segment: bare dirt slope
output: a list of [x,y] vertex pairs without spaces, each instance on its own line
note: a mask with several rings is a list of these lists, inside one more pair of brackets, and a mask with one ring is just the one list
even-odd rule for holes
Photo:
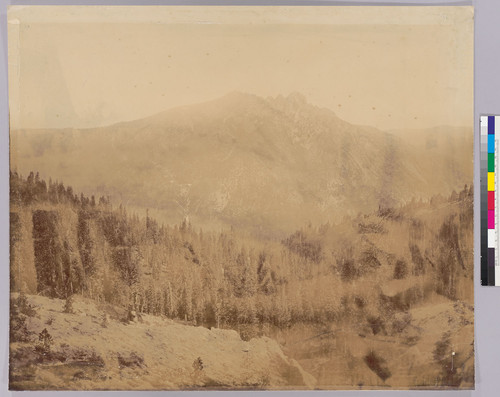
[[[27,296],[27,304],[35,309],[26,316],[21,309],[17,318],[23,318],[25,326],[13,327],[18,331],[17,339],[24,339],[19,337],[20,331],[27,340],[11,343],[11,360],[10,389],[170,389],[191,388],[313,388],[316,380],[303,370],[297,362],[286,357],[276,341],[266,337],[242,341],[236,331],[198,327],[178,323],[171,320],[146,315],[131,321],[124,321],[125,313],[111,306],[99,307],[89,299],[77,298],[73,304],[73,313],[65,313],[65,301],[37,296]],[[13,293],[13,303],[18,301],[17,295]]]

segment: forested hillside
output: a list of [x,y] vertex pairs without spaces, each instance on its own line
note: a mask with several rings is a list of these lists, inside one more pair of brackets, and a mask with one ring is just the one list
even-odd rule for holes
[[[281,327],[298,322],[323,322],[349,316],[350,311],[362,311],[368,305],[385,317],[387,307],[402,311],[434,291],[451,299],[462,298],[472,301],[472,288],[462,286],[472,275],[472,186],[447,198],[435,197],[429,202],[413,202],[400,208],[380,209],[377,213],[344,219],[339,225],[306,226],[280,242],[260,242],[233,230],[205,233],[186,222],[179,225],[161,225],[148,216],[143,220],[121,206],[115,207],[105,198],[85,197],[59,182],[45,182],[32,173],[25,179],[14,173],[11,177],[11,270],[12,290],[63,298],[76,294],[143,312],[191,321],[197,324],[226,326],[271,324]],[[391,297],[385,286],[396,282],[400,291]],[[364,282],[367,288],[358,288]]]
[[267,322],[284,325],[288,315],[284,286],[293,278],[301,278],[301,272],[309,267],[309,260],[291,252],[278,244],[266,244],[248,240],[231,231],[205,234],[200,230],[196,231],[187,221],[177,226],[160,225],[149,217],[140,219],[121,206],[114,208],[104,196],[98,199],[75,195],[72,188],[57,182],[47,183],[32,173],[25,179],[11,173],[11,269],[12,291],[23,290],[28,293],[39,293],[50,297],[65,298],[74,294],[80,294],[98,301],[104,301],[142,312],[168,316],[207,325],[253,324]]
[[[436,384],[467,388],[473,381],[473,291],[473,188],[468,186],[446,197],[434,196],[428,201],[412,201],[400,207],[381,207],[373,213],[344,218],[336,224],[307,225],[280,241],[259,241],[252,235],[235,229],[205,232],[185,221],[179,225],[160,224],[148,215],[142,219],[121,205],[115,206],[105,197],[86,197],[60,182],[45,181],[33,172],[26,178],[11,172],[10,184],[11,292],[22,292],[12,307],[23,307],[24,294],[64,299],[69,313],[75,298],[93,300],[101,309],[113,307],[124,312],[124,322],[136,320],[145,314],[164,317],[187,324],[236,330],[245,341],[260,335],[275,338],[283,345],[284,351],[317,379],[317,387],[351,387],[357,383],[380,387],[413,385],[424,387]],[[25,317],[16,310],[11,311],[11,340],[25,343],[30,339]],[[400,353],[414,347],[418,352],[410,360]],[[456,354],[454,367],[448,362],[452,349]],[[15,364],[23,372],[27,364]]]

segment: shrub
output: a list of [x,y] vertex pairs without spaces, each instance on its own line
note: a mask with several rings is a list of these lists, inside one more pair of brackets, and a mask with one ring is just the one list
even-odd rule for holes
[[422,301],[426,296],[426,292],[425,288],[423,289],[418,286],[415,286],[408,289],[393,296],[388,296],[381,294],[379,297],[379,305],[380,309],[383,313],[387,315],[391,315],[397,312],[405,312],[409,310],[411,306],[417,303]]
[[31,338],[30,339],[31,334],[27,328],[26,319],[26,315],[19,313],[17,306],[12,306],[10,313],[10,327],[9,331],[10,337],[10,342],[29,342]]
[[448,332],[443,334],[441,340],[437,341],[435,345],[435,348],[433,352],[433,356],[434,360],[440,362],[448,357],[448,355],[451,351],[450,346],[451,348],[450,333]]
[[78,371],[73,375],[73,379],[76,380],[85,379],[89,379],[85,372],[83,371]]
[[107,313],[106,313],[104,314],[103,315],[101,325],[103,328],[107,328],[107,327],[109,324],[109,317]]
[[323,256],[323,251],[321,241],[312,239],[307,236],[303,231],[297,231],[289,237],[282,241],[283,245],[287,246],[291,251],[296,253],[304,258],[312,261],[313,262],[318,263],[322,260]]
[[373,334],[376,335],[383,330],[385,331],[385,326],[384,322],[381,317],[378,317],[368,316],[367,319],[369,325],[371,329]]
[[380,218],[389,219],[396,221],[400,221],[402,219],[402,215],[395,209],[391,207],[380,205],[379,204],[378,214],[377,214]]
[[367,302],[365,298],[360,296],[355,296],[354,298],[354,302],[356,306],[360,309],[362,309],[366,306]]
[[346,259],[341,262],[340,267],[340,273],[342,281],[353,281],[359,275],[354,262],[352,259]]
[[64,308],[64,313],[73,314],[74,314],[74,309],[73,307],[74,299],[73,295],[69,295],[66,300]]
[[19,312],[29,317],[34,317],[36,314],[36,309],[30,304],[29,304],[26,296],[22,291],[19,295],[17,302],[17,305]]
[[402,259],[401,259],[396,262],[394,270],[394,279],[403,279],[407,276],[408,272],[406,261]]
[[193,370],[192,377],[193,384],[200,384],[200,382],[205,386],[210,386],[206,384],[206,382],[201,382],[202,377],[203,379],[203,370],[204,366],[201,357],[197,357],[193,362],[192,366]]
[[411,324],[412,318],[411,314],[407,312],[403,313],[396,313],[394,317],[394,321],[392,323],[392,333],[395,334],[401,333],[405,331],[410,324]]
[[377,268],[381,266],[381,264],[377,257],[377,253],[375,249],[371,248],[370,248],[363,252],[362,258],[362,262],[371,268]]
[[379,356],[373,350],[364,356],[364,361],[369,368],[384,382],[390,377],[392,376],[391,372],[385,364],[386,360]]
[[137,367],[141,368],[145,366],[143,357],[134,352],[132,352],[127,356],[123,356],[125,355],[118,354],[118,358],[119,368],[122,369],[126,367],[131,368]]
[[383,227],[382,223],[366,223],[362,222],[358,224],[358,233],[363,234],[382,234],[387,233],[387,230]]
[[73,351],[71,355],[72,360],[89,365],[100,367],[104,367],[105,365],[103,358],[99,355],[93,350],[76,348],[78,349]]
[[420,339],[420,336],[418,335],[413,335],[406,337],[403,342],[405,344],[409,346],[413,346],[417,344]]
[[35,349],[38,353],[40,353],[44,355],[48,355],[50,353],[52,344],[53,344],[53,339],[49,332],[48,332],[46,328],[45,328],[39,333],[38,338],[38,343]]
[[192,365],[192,366],[195,371],[202,371],[204,367],[203,365],[203,361],[202,361],[201,357],[197,357],[199,358],[195,359]]
[[425,274],[425,270],[424,259],[419,248],[416,244],[411,244],[410,242],[409,247],[411,255],[411,259],[414,264],[413,270],[412,271],[413,275],[419,276]]
[[[21,368],[34,367],[38,360],[38,355],[33,350],[30,346],[24,346],[14,349],[10,353],[10,361],[11,369],[17,368]],[[11,376],[14,371],[11,370]]]
[[122,320],[124,323],[137,322],[139,321],[139,315],[136,311],[132,305],[129,305],[126,313],[126,317]]
[[445,332],[442,336],[441,340],[437,341],[433,353],[433,358],[441,366],[441,383],[448,386],[457,387],[461,384],[463,374],[457,371],[458,362],[453,363],[454,358],[458,360],[459,353],[452,352],[451,350],[450,332]]
[[409,232],[409,236],[411,241],[417,240],[421,240],[423,238],[424,234],[424,223],[421,221],[417,219],[412,219],[410,222]]

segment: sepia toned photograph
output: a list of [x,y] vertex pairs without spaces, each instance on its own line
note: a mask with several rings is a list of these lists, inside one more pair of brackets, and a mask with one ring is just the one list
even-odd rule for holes
[[14,390],[264,390],[474,389],[473,183],[473,8],[461,6],[405,7],[120,6],[12,6],[8,13],[10,149],[10,298],[9,389]]

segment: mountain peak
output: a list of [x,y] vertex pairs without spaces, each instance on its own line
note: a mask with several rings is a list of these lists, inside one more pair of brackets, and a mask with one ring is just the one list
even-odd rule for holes
[[274,97],[270,96],[266,98],[264,98],[254,94],[238,91],[232,91],[221,97],[218,101],[227,101],[235,103],[247,103],[251,102],[266,103],[266,102],[276,107],[277,104],[278,107],[297,108],[303,107],[309,105],[309,104],[306,98],[302,93],[298,92],[293,92],[285,96],[281,94]]
[[263,98],[254,94],[238,91],[232,91],[214,100],[198,104],[197,106],[200,106],[209,109],[213,106],[217,107],[220,110],[226,110],[224,111],[239,109],[239,110],[246,109],[252,109],[259,108],[263,106],[267,106],[267,101]]
[[[312,104],[307,101],[306,96],[299,92],[292,92],[286,96],[282,95],[279,95],[275,97],[268,97],[267,100],[268,102],[273,108],[288,114],[290,115],[305,114],[314,115],[314,117],[318,117],[319,114],[324,114],[325,110],[316,106]],[[335,113],[328,108],[327,113],[331,116],[335,116]]]
[[228,99],[233,100],[244,99],[248,100],[249,99],[255,99],[260,98],[255,95],[240,91],[234,90],[229,92],[218,99]]
[[303,105],[307,103],[306,97],[302,94],[298,92],[291,92],[286,99],[291,103]]
[[[298,92],[292,92],[286,96],[280,94],[275,97],[270,96],[266,99],[269,101],[281,101],[295,104],[300,105],[304,105],[308,103],[306,97],[302,93]],[[221,98],[231,99],[234,100],[238,99],[253,100],[258,100],[260,101],[265,100],[264,98],[254,94],[235,90],[228,93]]]
[[287,96],[279,95],[275,97],[269,97],[267,98],[269,102],[279,106],[296,107],[301,107],[308,104],[306,97],[302,94],[298,92],[292,92]]

